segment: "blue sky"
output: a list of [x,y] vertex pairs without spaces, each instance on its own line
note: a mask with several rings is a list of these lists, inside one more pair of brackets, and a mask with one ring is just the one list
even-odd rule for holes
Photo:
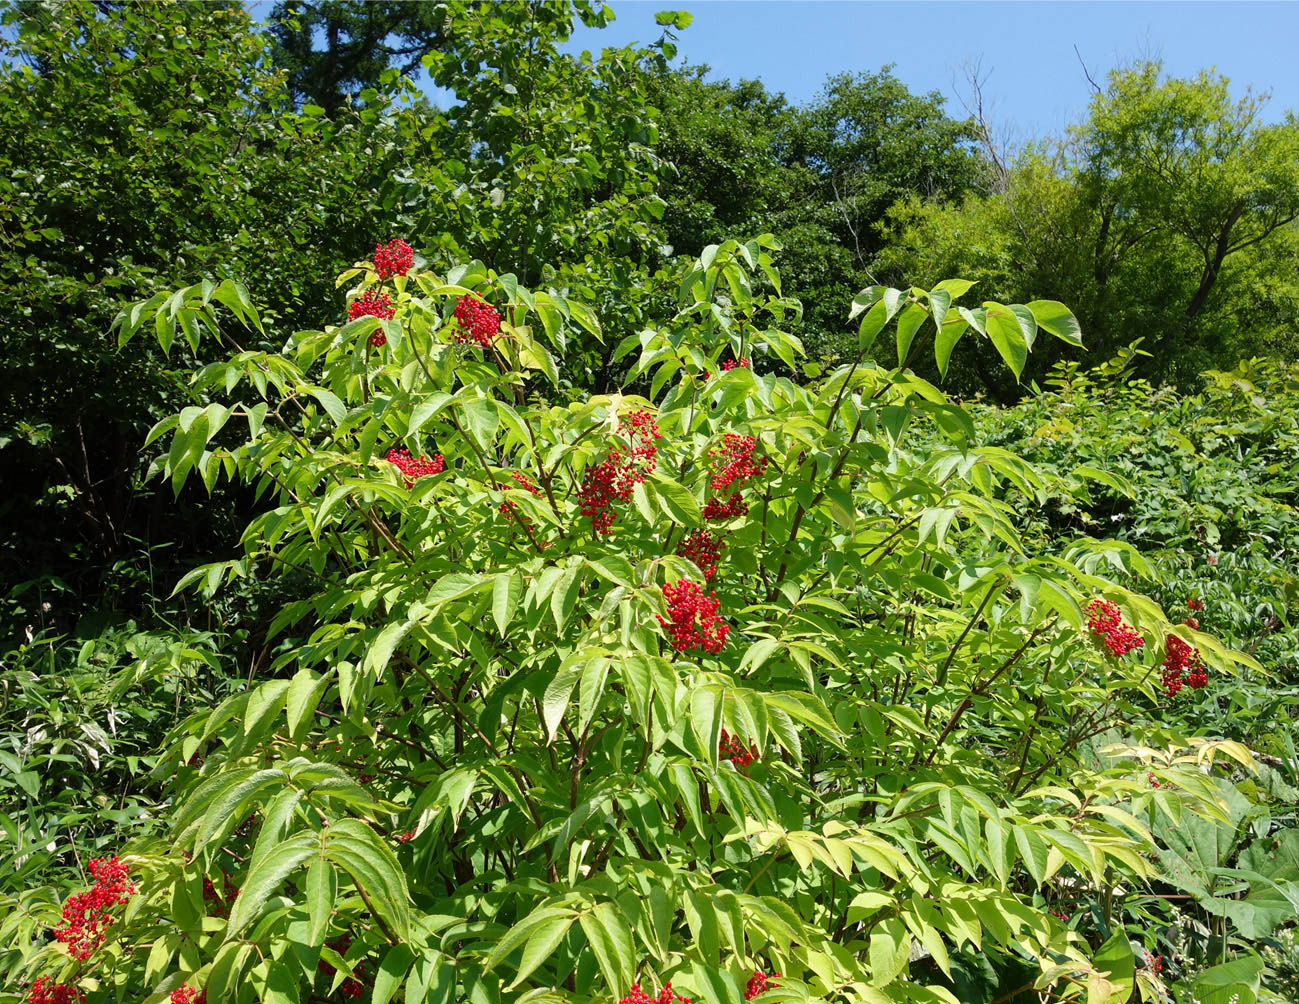
[[1267,119],[1279,120],[1287,109],[1299,110],[1299,2],[1077,2],[1073,0],[1026,2],[861,2],[818,0],[612,0],[617,19],[607,30],[580,28],[573,41],[578,49],[657,40],[654,13],[666,9],[689,9],[695,19],[678,40],[679,56],[711,67],[713,78],[758,78],[797,104],[813,98],[830,72],[875,70],[895,63],[895,74],[914,92],[942,91],[953,114],[963,114],[955,93],[964,87],[962,65],[967,59],[982,61],[985,107],[995,125],[1013,127],[1014,141],[1058,133],[1084,113],[1090,90],[1074,50],[1075,44],[1096,79],[1113,67],[1146,57],[1161,57],[1172,75],[1190,75],[1212,66],[1231,79],[1234,92],[1271,90]]

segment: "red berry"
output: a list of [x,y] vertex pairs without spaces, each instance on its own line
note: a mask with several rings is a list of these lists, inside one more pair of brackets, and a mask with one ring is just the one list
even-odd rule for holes
[[703,518],[712,521],[725,521],[745,515],[748,511],[748,506],[743,501],[742,493],[736,492],[724,499],[715,496],[707,501],[703,511]]
[[437,474],[444,470],[444,459],[441,454],[435,454],[431,460],[422,454],[418,459],[412,457],[408,449],[404,448],[389,450],[386,456],[386,460],[398,467],[404,476],[408,488],[413,486],[416,480],[421,477]]
[[613,503],[630,501],[635,486],[656,469],[657,448],[652,441],[661,437],[652,415],[646,411],[636,411],[629,416],[627,426],[630,443],[627,459],[619,449],[610,449],[605,460],[586,468],[577,494],[582,514],[591,518],[593,530],[596,534],[606,535],[612,532],[612,525],[617,517]]
[[[751,365],[749,358],[745,357],[738,360],[729,360],[722,362],[720,369],[724,372],[728,372],[736,368],[747,368]],[[713,374],[709,371],[704,370],[703,377],[706,380],[710,380]]]
[[[540,496],[540,491],[537,486],[533,484],[528,476],[520,471],[513,471],[511,476],[518,486],[535,496]],[[510,499],[504,499],[498,507],[498,511],[503,514],[510,514],[518,508]],[[531,519],[524,514],[520,513],[516,517],[526,524],[531,524]]]
[[751,744],[747,746],[742,742],[738,736],[733,736],[723,729],[720,734],[719,751],[719,756],[728,759],[740,773],[747,774],[746,767],[759,758],[759,753],[756,747]]
[[720,536],[706,530],[697,530],[686,535],[676,549],[676,554],[693,562],[703,572],[706,582],[711,580],[716,571],[726,545]]
[[80,1004],[86,997],[77,987],[60,983],[55,983],[49,976],[41,976],[34,983],[30,990],[27,998],[28,1004]]
[[[365,316],[373,316],[383,320],[390,319],[396,314],[388,294],[374,291],[366,291],[349,305],[348,312],[349,320],[353,321]],[[376,330],[369,336],[369,343],[376,348],[386,344],[386,336],[382,330]]]
[[384,280],[392,276],[405,275],[413,264],[413,248],[403,240],[394,239],[387,245],[376,245],[373,260],[379,279]]
[[1165,641],[1166,653],[1162,668],[1162,683],[1168,697],[1175,697],[1184,684],[1194,689],[1203,689],[1207,684],[1207,672],[1202,663],[1199,650],[1175,635],[1169,635]]
[[209,904],[209,915],[216,917],[228,917],[232,905],[240,890],[230,880],[229,874],[222,868],[223,889],[219,892],[214,883],[206,875],[203,880],[203,898],[205,903]]
[[478,297],[467,294],[458,301],[454,311],[454,317],[461,329],[454,337],[458,343],[472,342],[487,348],[500,329],[500,316],[495,309]]
[[760,970],[755,970],[753,974],[748,981],[744,996],[746,1001],[751,1000],[770,989],[780,986],[773,980],[781,976],[778,971],[769,976]]
[[1122,614],[1117,604],[1100,598],[1091,601],[1086,608],[1088,616],[1087,625],[1090,631],[1100,639],[1113,656],[1120,657],[1144,644],[1144,640],[1140,634],[1123,622]]
[[206,1004],[206,990],[199,991],[185,984],[170,993],[171,1004]]
[[767,466],[767,458],[754,456],[758,443],[756,437],[726,433],[722,447],[709,451],[708,456],[712,464],[712,475],[708,486],[713,492],[726,494],[712,496],[705,505],[704,518],[710,520],[727,520],[746,514],[749,509],[742,499],[742,489],[764,473]]
[[114,922],[109,913],[109,907],[127,904],[135,891],[134,883],[129,880],[127,867],[115,857],[91,859],[88,869],[95,883],[89,891],[71,896],[64,905],[62,913],[66,926],[55,930],[56,939],[66,945],[69,953],[74,959],[85,961],[104,943],[108,927]]
[[700,584],[684,579],[663,586],[663,594],[667,604],[668,619],[656,615],[661,626],[665,628],[675,649],[679,651],[689,651],[700,648],[709,653],[719,652],[724,646],[730,627],[716,615],[720,605],[714,593],[705,595]]
[[764,472],[768,462],[765,457],[753,457],[758,443],[756,437],[725,433],[723,447],[709,452],[708,456],[713,462],[713,474],[709,486],[715,491],[725,491],[738,483],[742,484],[751,480]]
[[667,981],[657,997],[650,997],[642,989],[639,983],[633,984],[628,995],[620,999],[619,1004],[674,1004],[674,1000],[683,1004],[690,1004],[690,998],[675,994],[671,987],[671,982]]

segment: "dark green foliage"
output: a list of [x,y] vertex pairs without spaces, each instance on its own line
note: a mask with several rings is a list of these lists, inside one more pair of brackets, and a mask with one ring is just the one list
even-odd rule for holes
[[185,548],[209,546],[210,525],[182,508],[177,526],[169,502],[135,491],[143,433],[163,408],[185,399],[182,380],[168,376],[160,355],[152,352],[118,353],[106,329],[120,302],[219,262],[217,275],[261,276],[268,289],[268,313],[289,319],[338,300],[325,276],[337,262],[365,255],[395,217],[383,184],[405,154],[362,115],[335,120],[295,115],[245,11],[237,5],[159,4],[94,5],[70,3],[9,10],[0,119],[0,213],[12,250],[0,263],[0,296],[8,327],[0,375],[0,478],[6,485],[2,579],[9,583],[58,574],[89,595],[102,593],[113,566],[138,550],[138,542],[180,541]]
[[425,53],[442,45],[448,20],[446,5],[428,0],[280,0],[271,11],[269,33],[273,41],[271,55],[276,65],[288,70],[288,86],[296,101],[321,106],[331,117],[367,87],[379,88],[389,67],[407,75],[418,68]]
[[[512,0],[489,4],[459,4],[446,8],[451,31],[446,45],[423,60],[434,84],[455,90],[457,101],[442,115],[402,122],[400,137],[417,159],[416,178],[435,170],[445,179],[446,196],[420,204],[411,221],[414,234],[449,234],[458,254],[490,260],[525,283],[572,289],[599,306],[612,305],[615,292],[633,287],[662,256],[657,220],[663,209],[656,183],[657,110],[646,102],[646,49],[625,48],[573,55],[560,52],[578,16],[593,26],[605,22],[609,12],[592,3],[536,4]],[[564,349],[565,376],[579,387],[610,378],[600,371],[611,347],[591,340]],[[639,305],[622,301],[619,311],[608,316],[612,332],[619,337],[636,330]]]
[[938,94],[914,95],[886,67],[876,74],[832,75],[817,98],[805,108],[794,108],[753,80],[734,84],[704,81],[702,68],[655,78],[652,94],[662,109],[660,153],[673,170],[663,181],[668,239],[677,253],[694,254],[736,228],[755,227],[771,230],[781,242],[793,293],[804,302],[805,316],[799,331],[813,356],[834,355],[850,358],[854,347],[843,323],[850,291],[872,281],[872,261],[880,248],[879,229],[894,202],[913,194],[942,206],[978,187],[983,175],[982,161],[973,146],[973,125],[949,117]]
[[[446,114],[415,100],[391,67],[360,106],[342,105],[331,118],[310,105],[298,112],[262,36],[239,5],[70,3],[9,9],[0,118],[0,220],[12,250],[0,263],[3,307],[9,326],[0,373],[0,478],[6,485],[0,591],[43,576],[71,584],[68,628],[81,608],[78,596],[105,597],[129,614],[145,597],[125,595],[117,571],[143,567],[136,557],[186,562],[185,553],[207,555],[229,539],[242,496],[226,499],[206,518],[140,488],[140,450],[147,427],[187,393],[157,352],[118,353],[106,331],[120,301],[191,278],[204,262],[210,275],[239,277],[263,289],[266,317],[301,327],[343,306],[329,279],[340,263],[366,258],[376,242],[404,233],[433,261],[451,254],[491,255],[518,271],[604,301],[656,258],[653,123],[641,100],[641,52],[623,49],[597,61],[558,53],[578,11],[594,24],[606,15],[588,4],[549,5],[535,18],[526,5],[443,5],[440,23],[454,25],[453,43],[430,55],[430,73],[461,98]],[[604,379],[612,345],[588,339],[563,356],[566,377],[582,385]],[[636,310],[623,309],[610,326],[618,337],[635,329]]]
[[719,243],[736,228],[742,229],[788,209],[792,185],[787,168],[774,156],[778,137],[797,110],[788,106],[783,96],[770,94],[758,80],[737,83],[706,81],[707,67],[689,67],[679,72],[657,74],[650,79],[650,98],[659,109],[662,122],[656,151],[668,169],[660,184],[666,200],[664,219],[665,236],[676,254],[698,254],[706,244]]
[[879,73],[831,75],[819,97],[791,122],[780,142],[779,155],[789,166],[806,169],[820,182],[823,202],[832,204],[842,218],[842,229],[836,229],[841,243],[852,246],[858,267],[863,267],[881,245],[875,227],[894,203],[910,194],[943,203],[974,189],[982,181],[983,165],[973,145],[976,136],[972,122],[954,120],[947,114],[941,94],[914,95],[892,73],[892,67],[884,67]]

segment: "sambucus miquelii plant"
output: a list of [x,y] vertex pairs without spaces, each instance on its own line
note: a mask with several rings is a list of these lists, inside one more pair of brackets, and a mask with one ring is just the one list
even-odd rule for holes
[[[800,344],[780,327],[800,306],[782,296],[770,237],[710,247],[681,274],[676,314],[621,342],[616,357],[635,356],[625,394],[548,399],[565,328],[601,334],[593,311],[556,290],[530,290],[475,263],[442,275],[366,262],[341,276],[385,310],[291,337],[282,352],[241,351],[194,374],[197,403],[156,426],[149,441],[171,437],[158,471],[170,480],[236,478],[257,486],[267,505],[245,532],[242,557],[197,569],[177,587],[213,591],[241,575],[308,574],[319,589],[282,609],[274,629],[292,642],[245,690],[177,727],[168,742],[176,775],[168,839],[140,839],[118,852],[137,890],[89,962],[71,959],[41,933],[58,922],[37,909],[21,929],[23,979],[105,1000],[205,993],[208,1004],[354,997],[486,1003],[644,999],[954,1001],[954,957],[971,947],[1061,998],[1126,1001],[1136,985],[1155,993],[1159,973],[1137,967],[1125,932],[1085,930],[1048,908],[1062,888],[1112,898],[1152,875],[1153,818],[1219,811],[1211,766],[1218,753],[1249,763],[1241,745],[1179,739],[1159,723],[1158,654],[1176,638],[1221,672],[1248,660],[1099,574],[1107,563],[1139,576],[1150,570],[1132,547],[1080,537],[1047,554],[1026,546],[1016,505],[1069,491],[1073,482],[978,441],[969,414],[906,365],[931,340],[941,370],[960,336],[985,337],[1017,375],[1040,332],[1079,342],[1076,320],[1060,303],[954,305],[972,284],[954,279],[929,290],[869,288],[857,296],[858,358],[826,374],[797,369]],[[231,320],[261,327],[246,291],[229,282],[199,284],[129,307],[117,321],[123,345],[141,330],[231,339]],[[1141,746],[1111,751],[1100,771],[1083,764],[1080,746],[1118,724]],[[1129,632],[1123,658],[1094,644],[1084,606]],[[894,324],[898,366],[872,359],[875,339]],[[912,450],[915,427],[941,445]]]

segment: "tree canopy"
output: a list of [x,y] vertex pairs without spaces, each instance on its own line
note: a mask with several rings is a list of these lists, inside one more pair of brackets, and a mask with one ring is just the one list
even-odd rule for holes
[[438,3],[346,0],[280,0],[270,11],[268,32],[272,40],[271,56],[276,65],[286,70],[289,90],[297,101],[317,105],[332,115],[367,88],[378,87],[389,68],[407,75],[419,68],[424,54],[441,46],[448,26],[448,11]]
[[[1293,279],[1281,268],[1263,298],[1245,294],[1261,263],[1288,260],[1293,254],[1299,208],[1299,125],[1291,114],[1271,126],[1261,119],[1265,99],[1251,94],[1233,99],[1226,79],[1207,71],[1189,79],[1166,78],[1159,63],[1147,63],[1111,73],[1106,87],[1093,95],[1087,119],[1061,138],[1026,149],[1009,172],[1004,192],[966,198],[959,206],[941,206],[915,194],[895,205],[880,266],[925,274],[956,272],[981,279],[997,296],[1030,297],[1044,290],[1068,290],[1097,349],[1110,352],[1138,334],[1158,334],[1147,367],[1177,381],[1190,379],[1222,350],[1246,354],[1274,344],[1279,329],[1293,331],[1296,301]],[[1158,289],[1154,299],[1136,293]]]

